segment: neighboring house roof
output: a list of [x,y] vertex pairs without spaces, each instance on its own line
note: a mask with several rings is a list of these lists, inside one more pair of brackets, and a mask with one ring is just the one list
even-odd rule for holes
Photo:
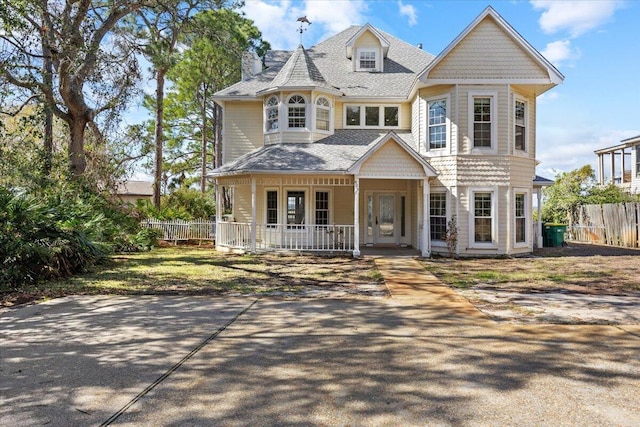
[[554,181],[543,177],[538,175],[535,175],[533,182],[534,187],[537,187],[550,186],[554,184]]
[[[389,45],[387,55],[384,59],[384,73],[353,71],[352,61],[348,58],[345,51],[347,44],[363,27],[353,26],[305,51],[302,45],[287,58],[287,52],[277,51],[268,54],[265,63],[271,67],[251,78],[237,83],[216,93],[215,99],[255,97],[273,88],[277,83],[287,83],[281,87],[296,87],[301,78],[299,72],[305,75],[304,64],[310,66],[309,79],[316,84],[318,76],[322,77],[327,85],[347,97],[368,99],[375,98],[407,99],[416,81],[416,75],[423,70],[425,65],[431,62],[436,57],[383,31],[375,30]],[[293,77],[290,84],[286,82],[286,76]]]
[[313,143],[299,143],[268,145],[253,151],[221,167],[214,172],[214,176],[236,175],[242,173],[347,173],[362,159],[366,160],[369,154],[382,144],[392,137],[418,161],[427,164],[425,160],[418,158],[412,134],[408,131],[358,130],[343,130],[336,130],[335,134]]
[[116,186],[116,194],[120,196],[153,196],[153,183],[144,181],[126,181],[121,183]]
[[620,144],[600,149],[594,151],[595,154],[604,154],[617,151],[635,146],[640,144],[640,135],[633,137],[622,140]]

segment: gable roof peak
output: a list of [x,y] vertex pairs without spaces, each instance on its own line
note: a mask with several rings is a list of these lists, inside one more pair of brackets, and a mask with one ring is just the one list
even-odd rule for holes
[[366,23],[345,43],[346,49],[347,58],[352,58],[353,50],[355,43],[360,37],[363,34],[367,31],[371,32],[379,41],[383,49],[383,57],[386,57],[390,44],[386,37],[382,33],[382,32],[373,26],[369,23]]

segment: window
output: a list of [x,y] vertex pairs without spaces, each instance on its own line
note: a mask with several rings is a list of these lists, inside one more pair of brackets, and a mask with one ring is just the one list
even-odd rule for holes
[[345,108],[345,126],[350,127],[366,127],[370,128],[393,127],[398,127],[399,121],[399,106],[373,106],[347,105]]
[[430,197],[430,230],[431,240],[440,241],[444,241],[446,236],[446,193],[432,193]]
[[267,218],[266,222],[268,227],[272,227],[278,223],[278,195],[277,191],[267,191],[266,197],[267,207]]
[[384,107],[384,126],[389,127],[397,127],[398,125],[398,111],[399,111],[398,107]]
[[488,192],[478,192],[474,194],[474,242],[479,243],[490,243],[493,241],[492,230],[492,193]]
[[526,151],[526,103],[521,101],[515,100],[515,110],[514,114],[515,118],[515,126],[514,135],[515,149],[518,150]]
[[515,196],[515,243],[522,243],[526,242],[526,221],[525,194],[517,193]]
[[327,98],[319,97],[316,101],[316,129],[323,131],[330,131],[330,111],[331,105]]
[[288,128],[306,128],[306,101],[302,96],[298,95],[294,95],[289,98],[288,105]]
[[441,100],[429,101],[428,104],[428,149],[430,150],[446,148],[446,138],[447,134],[446,129],[446,99],[439,99]]
[[360,126],[360,107],[358,106],[347,106],[346,109],[346,125],[349,126]]
[[288,191],[287,196],[287,220],[288,228],[294,228],[290,225],[299,225],[304,224],[305,220],[305,191]]
[[635,147],[636,161],[636,176],[639,177],[640,177],[640,145],[636,145]]
[[379,115],[380,111],[379,107],[374,107],[366,106],[365,109],[365,126],[379,126],[380,119]]
[[473,97],[473,142],[475,148],[490,148],[492,145],[492,97]]
[[329,192],[325,191],[317,191],[315,194],[315,225],[329,225]]
[[276,96],[273,96],[268,99],[265,110],[266,122],[266,132],[275,131],[278,129],[278,113],[279,101]]
[[375,49],[358,49],[358,65],[357,69],[361,71],[375,71],[377,68],[377,60],[376,62],[377,57]]

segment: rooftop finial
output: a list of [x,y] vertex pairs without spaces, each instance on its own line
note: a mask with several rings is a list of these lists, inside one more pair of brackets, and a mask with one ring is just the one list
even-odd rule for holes
[[[300,27],[296,31],[300,33],[300,45],[302,45],[302,36],[303,32],[307,30],[309,25],[311,25],[311,22],[307,19],[306,14],[305,16],[299,17],[296,22],[300,22]],[[302,25],[307,24],[306,28]]]

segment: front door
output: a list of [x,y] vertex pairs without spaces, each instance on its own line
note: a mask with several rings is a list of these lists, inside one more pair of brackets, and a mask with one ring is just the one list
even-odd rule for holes
[[397,211],[396,195],[391,193],[372,193],[367,196],[367,243],[378,244],[398,244],[398,235],[396,223]]

